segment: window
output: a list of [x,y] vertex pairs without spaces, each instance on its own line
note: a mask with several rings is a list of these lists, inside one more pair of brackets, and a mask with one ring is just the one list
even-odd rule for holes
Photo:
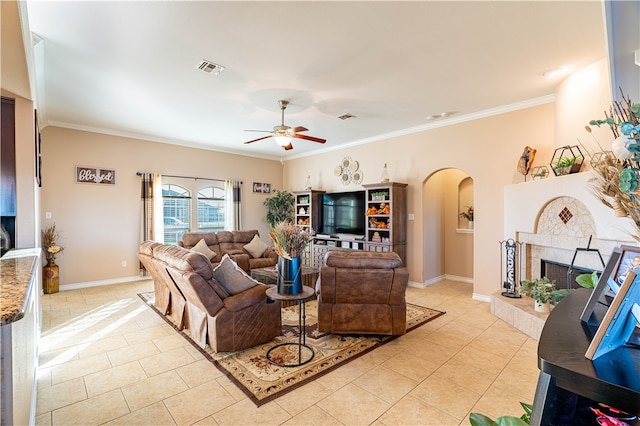
[[215,186],[199,189],[197,197],[197,228],[199,232],[216,232],[224,230],[225,222],[226,196],[224,188]]
[[167,244],[176,244],[181,239],[182,235],[190,230],[191,194],[189,190],[180,186],[172,184],[162,184],[164,228],[164,242]]

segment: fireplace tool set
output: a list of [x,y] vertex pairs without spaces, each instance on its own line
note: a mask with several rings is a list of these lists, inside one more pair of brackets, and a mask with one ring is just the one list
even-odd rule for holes
[[499,242],[501,250],[501,268],[504,266],[501,276],[502,285],[506,290],[501,293],[503,297],[517,298],[521,297],[517,290],[516,283],[521,274],[519,257],[520,255],[520,248],[523,244],[512,239],[508,239]]

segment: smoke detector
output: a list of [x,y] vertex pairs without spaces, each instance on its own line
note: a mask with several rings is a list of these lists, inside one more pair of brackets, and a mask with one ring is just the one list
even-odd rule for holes
[[202,59],[196,68],[208,74],[217,75],[221,73],[225,68],[224,66],[214,63],[205,59]]

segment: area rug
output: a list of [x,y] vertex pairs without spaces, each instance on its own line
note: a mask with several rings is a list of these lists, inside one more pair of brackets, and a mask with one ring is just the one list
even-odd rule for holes
[[[221,371],[258,406],[259,406],[317,378],[396,338],[392,336],[344,336],[317,332],[317,302],[313,300],[306,302],[306,344],[314,349],[315,355],[311,361],[299,367],[280,367],[269,363],[266,356],[268,350],[279,344],[298,341],[298,306],[291,306],[282,308],[283,335],[277,337],[271,341],[242,351],[221,353],[213,352],[208,345],[203,350],[192,340],[188,330],[178,330],[169,318],[161,314],[154,306],[154,292],[138,294],[140,298],[198,350]],[[444,312],[407,303],[407,333],[412,330],[444,314]],[[281,346],[271,353],[272,359],[281,359],[287,361],[299,355],[295,346]]]

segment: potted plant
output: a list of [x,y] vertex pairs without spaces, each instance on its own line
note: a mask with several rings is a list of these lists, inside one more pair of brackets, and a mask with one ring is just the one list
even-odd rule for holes
[[526,295],[533,299],[535,303],[535,310],[539,312],[549,312],[551,304],[555,305],[571,292],[567,289],[557,289],[553,280],[550,280],[546,277],[531,280],[522,280],[520,284],[519,291],[521,294]]
[[581,168],[584,158],[580,149],[578,146],[564,146],[555,150],[550,164],[555,175],[558,176],[579,172]]
[[520,402],[520,404],[526,412],[519,417],[511,416],[502,416],[494,420],[483,414],[472,412],[469,417],[470,424],[473,426],[524,426],[530,424],[532,411],[532,405]]
[[293,194],[287,191],[274,190],[274,196],[266,199],[264,204],[267,208],[266,222],[272,227],[281,222],[285,221],[290,222],[294,222],[294,210],[295,198]]
[[269,233],[274,245],[274,249],[279,256],[278,263],[277,291],[281,294],[289,294],[293,295],[298,294],[302,291],[301,270],[301,264],[300,255],[307,246],[311,238],[311,232],[308,228],[297,226],[291,222],[285,221],[278,223],[271,227]]
[[581,286],[585,288],[591,289],[595,289],[597,285],[599,280],[599,276],[597,271],[594,271],[590,274],[582,274],[576,277],[576,282]]
[[473,206],[465,206],[467,210],[460,213],[459,214],[460,217],[467,220],[468,222],[468,226],[470,229],[473,228],[474,215],[474,211]]

